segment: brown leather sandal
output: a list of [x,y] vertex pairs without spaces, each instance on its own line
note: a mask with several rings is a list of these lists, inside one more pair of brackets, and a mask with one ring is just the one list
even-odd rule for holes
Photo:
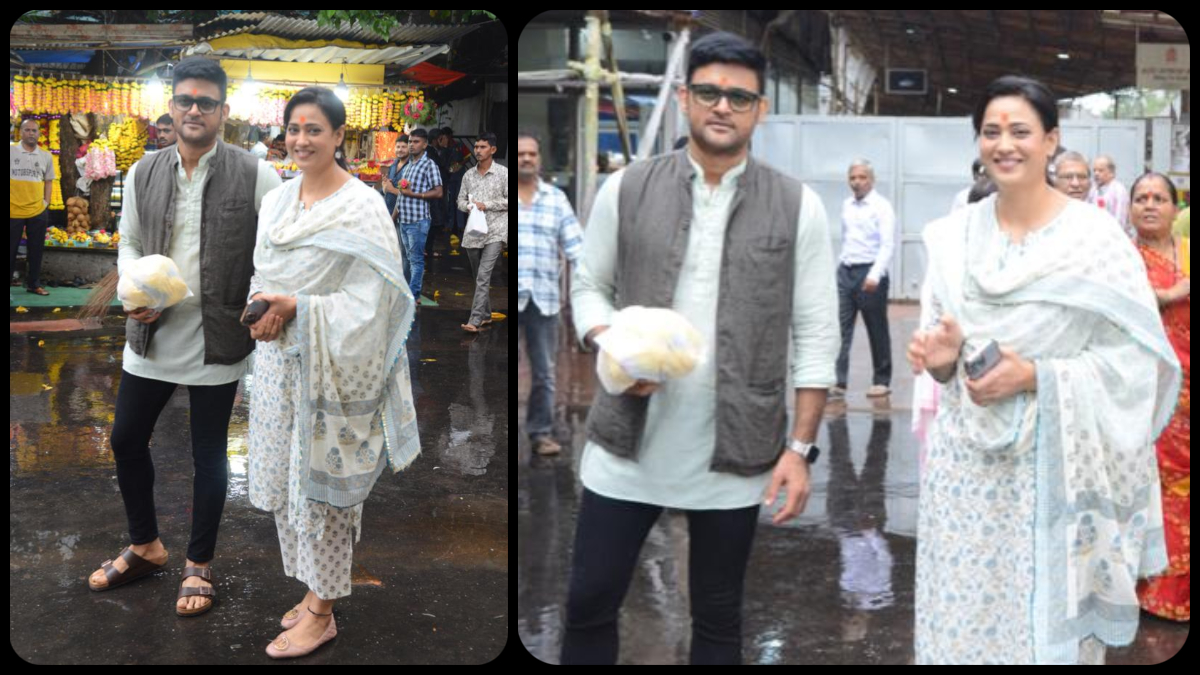
[[89,576],[88,586],[93,591],[106,591],[123,585],[150,574],[163,567],[167,563],[165,558],[162,564],[157,564],[143,558],[135,553],[128,547],[118,556],[126,561],[128,568],[124,573],[112,566],[113,560],[104,561],[101,566],[105,573],[107,584],[103,586],[93,585]]
[[[177,599],[176,610],[177,615],[185,617],[200,615],[210,610],[216,602],[217,596],[214,586],[184,587],[182,582],[190,577],[195,576],[203,579],[213,584],[211,567],[193,567],[189,566],[184,568]],[[178,604],[178,599],[198,595],[209,597],[210,602],[197,609],[179,609]]]

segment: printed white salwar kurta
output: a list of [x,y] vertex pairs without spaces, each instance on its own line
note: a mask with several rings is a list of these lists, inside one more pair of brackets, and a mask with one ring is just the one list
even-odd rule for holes
[[389,461],[395,472],[407,467],[420,452],[405,343],[413,317],[413,297],[401,274],[398,241],[381,196],[353,178],[337,191],[305,211],[298,198],[300,177],[267,194],[261,211],[251,292],[293,294],[297,299],[297,314],[275,341],[258,343],[251,396],[249,446],[249,497],[255,507],[275,512],[285,573],[307,584],[323,600],[349,595],[352,546],[361,534],[362,502]]
[[1165,564],[1160,495],[1152,443],[1169,418],[1179,385],[1179,367],[1163,333],[1142,261],[1113,218],[1089,205],[1072,200],[1055,220],[1015,245],[998,227],[994,195],[929,225],[924,235],[929,257],[927,312],[951,314],[962,324],[966,354],[994,339],[1037,365],[1037,389],[982,408],[966,394],[962,364],[946,386],[932,430],[920,495],[916,589],[915,647],[917,664],[1102,664],[1105,646],[1131,642],[1138,623],[1137,578],[1160,571]]

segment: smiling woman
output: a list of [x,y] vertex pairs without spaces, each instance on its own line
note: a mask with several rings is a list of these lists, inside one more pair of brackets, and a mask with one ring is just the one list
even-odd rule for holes
[[[1103,664],[1106,645],[1129,644],[1138,626],[1137,578],[1163,569],[1166,564],[1162,510],[1152,442],[1169,420],[1180,389],[1180,366],[1165,335],[1142,261],[1115,220],[1106,212],[1056,192],[1046,182],[1045,166],[1058,144],[1058,121],[1052,93],[1041,83],[1022,77],[1003,77],[989,85],[973,116],[981,157],[999,192],[928,225],[923,232],[929,260],[923,312],[943,316],[939,325],[915,333],[908,352],[917,370],[927,369],[945,383],[933,427],[920,496],[917,551],[915,652],[917,664]],[[998,342],[1001,360],[985,374],[969,377],[960,365],[961,355]]]
[[349,596],[353,549],[358,540],[363,504],[386,465],[396,472],[408,467],[420,451],[406,347],[416,303],[401,271],[399,243],[389,214],[379,194],[345,171],[340,146],[345,133],[345,109],[330,89],[310,87],[297,92],[285,108],[286,144],[303,173],[262,198],[250,298],[264,297],[271,305],[250,331],[257,340],[255,386],[263,395],[251,398],[249,431],[250,503],[274,513],[286,574],[306,583],[311,593],[283,618],[285,629],[266,650],[272,658],[302,657],[338,634],[332,614],[335,599]]
[[342,145],[344,139],[346,114],[344,105],[331,90],[323,87],[309,87],[296,92],[291,98],[284,110],[285,141],[288,151],[301,169],[313,172],[319,167],[322,173],[335,163],[344,170],[348,170]]

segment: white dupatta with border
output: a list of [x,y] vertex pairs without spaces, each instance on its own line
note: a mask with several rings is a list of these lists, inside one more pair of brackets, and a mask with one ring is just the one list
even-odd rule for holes
[[414,319],[414,299],[403,276],[397,236],[381,196],[353,177],[332,195],[304,210],[298,198],[302,177],[287,182],[264,197],[260,216],[270,225],[261,229],[253,260],[265,292],[295,294],[298,313],[281,338],[285,354],[300,356],[300,400],[296,401],[299,449],[291,461],[301,466],[299,485],[289,485],[289,520],[301,531],[309,530],[305,515],[306,498],[342,509],[363,503],[387,463],[397,473],[413,462],[420,451],[406,343]]
[[1016,443],[1034,443],[1036,486],[1032,633],[1036,663],[1075,664],[1080,641],[1091,635],[1114,647],[1131,643],[1138,621],[1137,579],[1160,572],[1166,565],[1159,481],[1153,443],[1171,418],[1181,383],[1180,366],[1166,338],[1143,261],[1110,214],[1073,200],[1055,220],[1014,247],[997,225],[994,196],[928,226],[924,236],[929,258],[928,283],[936,310],[953,314],[963,327],[967,353],[993,339],[1037,364],[1037,389],[987,407],[976,406],[965,393],[962,365],[946,389],[937,423],[958,426],[939,430],[956,444],[982,453],[1007,451]]

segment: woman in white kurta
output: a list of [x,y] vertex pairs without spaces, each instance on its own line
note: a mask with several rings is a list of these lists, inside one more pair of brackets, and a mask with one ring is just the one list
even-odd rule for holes
[[[1140,258],[1111,215],[1052,191],[1045,182],[1045,166],[1059,139],[1053,98],[1043,85],[1021,78],[1003,78],[992,84],[974,119],[982,158],[1000,193],[927,226],[924,237],[929,256],[927,310],[941,322],[916,334],[908,352],[916,370],[926,369],[945,384],[922,481],[918,530],[915,642],[917,664],[1102,664],[1105,645],[1128,645],[1137,629],[1136,578],[1160,571],[1165,563],[1159,492],[1152,442],[1169,418],[1179,384],[1179,369],[1156,316],[1155,304]],[[1004,358],[989,373],[973,381],[964,373],[964,360],[993,339],[999,343]]]
[[[288,630],[267,648],[274,658],[302,655],[336,634],[331,601],[349,595],[353,544],[359,540],[363,501],[388,463],[396,473],[412,462],[420,451],[405,343],[414,317],[414,300],[401,272],[398,240],[381,196],[338,167],[320,167],[337,175],[322,174],[312,165],[302,176],[269,193],[262,202],[251,292],[282,308],[283,320],[269,314],[251,328],[259,340],[250,410],[249,457],[249,494],[252,505],[275,513],[285,573],[305,583],[311,591],[281,622]],[[298,105],[295,109],[302,128],[288,127],[289,151],[297,144],[316,155],[339,146],[324,135],[343,127],[344,111],[331,123],[321,109],[332,106],[333,93],[315,93],[322,105]],[[306,192],[305,181],[322,179],[332,193]]]

